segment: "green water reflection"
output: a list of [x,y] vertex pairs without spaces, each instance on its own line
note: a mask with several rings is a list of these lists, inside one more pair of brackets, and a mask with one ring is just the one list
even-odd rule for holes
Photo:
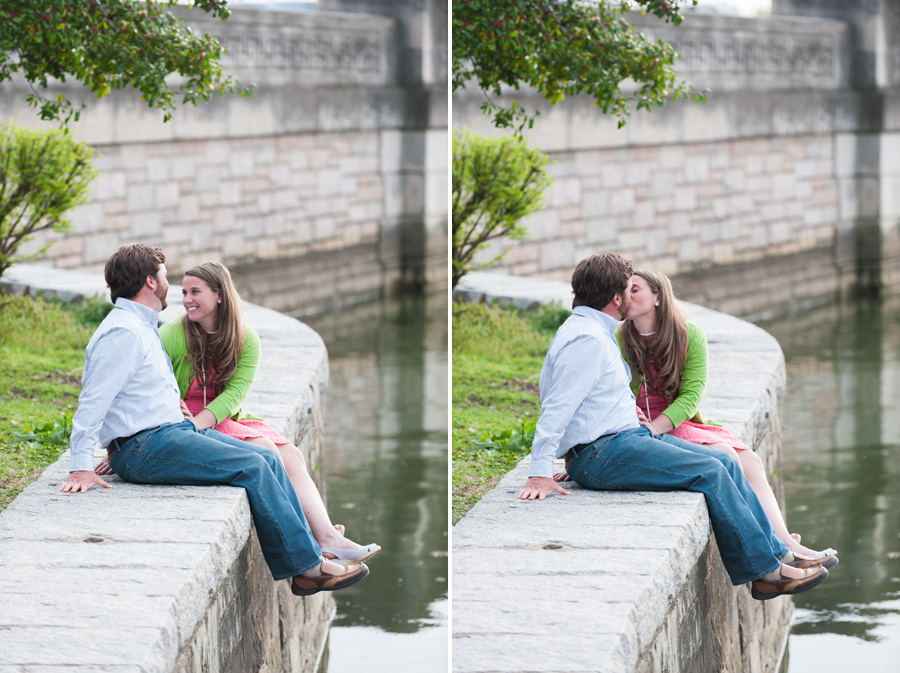
[[339,612],[330,633],[328,672],[356,671],[428,671],[447,671],[448,486],[448,414],[447,294],[441,293],[428,297],[410,297],[343,310],[339,314],[306,322],[321,335],[329,350],[330,379],[325,408],[325,434],[327,501],[333,522],[345,524],[348,535],[360,543],[378,542],[384,550],[370,562],[371,575],[357,586],[334,594]]
[[834,547],[839,550],[840,564],[834,568],[822,588],[795,597],[796,614],[789,645],[790,673],[845,671],[864,663],[868,670],[900,672],[900,296],[879,301],[867,300],[823,307],[788,319],[760,323],[780,342],[786,358],[787,388],[785,393],[782,467],[789,529],[803,533],[803,543],[814,548]]

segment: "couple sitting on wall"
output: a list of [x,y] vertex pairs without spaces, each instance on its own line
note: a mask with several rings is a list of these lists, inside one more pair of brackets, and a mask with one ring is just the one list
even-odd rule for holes
[[[253,330],[241,323],[242,304],[227,269],[216,263],[205,263],[186,271],[183,287],[184,318],[157,329],[159,312],[167,307],[168,284],[162,249],[145,244],[120,247],[107,261],[104,274],[115,307],[97,329],[86,348],[82,390],[73,423],[70,474],[60,490],[66,492],[86,491],[93,485],[111,487],[97,475],[115,473],[127,481],[146,484],[229,485],[245,487],[263,555],[275,580],[291,579],[293,593],[302,596],[345,588],[364,578],[369,572],[364,562],[381,549],[376,545],[360,546],[344,536],[343,526],[333,526],[299,449],[263,422],[241,412],[240,407],[253,381],[259,360],[260,340]],[[98,440],[109,456],[94,468],[93,451]]]
[[[759,601],[809,590],[823,581],[838,560],[833,549],[817,552],[802,546],[799,535],[790,535],[759,458],[751,449],[720,426],[704,421],[697,413],[708,375],[706,337],[697,325],[687,321],[678,308],[669,280],[663,274],[632,270],[632,263],[615,254],[593,255],[579,263],[572,277],[574,314],[559,328],[546,357],[540,374],[541,413],[534,436],[530,476],[518,497],[522,499],[543,499],[550,493],[570,494],[557,482],[573,480],[585,488],[599,490],[686,490],[704,493],[722,560],[734,586],[752,582],[751,596]],[[566,459],[566,471],[553,475],[553,461],[558,458]]]

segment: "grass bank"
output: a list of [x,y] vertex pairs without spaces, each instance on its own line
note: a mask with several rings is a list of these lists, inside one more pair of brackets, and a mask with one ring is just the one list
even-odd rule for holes
[[477,304],[453,303],[452,395],[453,519],[454,524],[524,456],[529,453],[535,423],[540,413],[539,376],[544,357],[557,328],[570,313],[560,306],[544,307],[537,312]]
[[79,397],[84,350],[94,330],[112,305],[98,299],[76,305],[17,296],[0,295],[0,369],[5,373],[0,379],[0,421],[7,431],[0,435],[0,512],[68,448],[71,420]]

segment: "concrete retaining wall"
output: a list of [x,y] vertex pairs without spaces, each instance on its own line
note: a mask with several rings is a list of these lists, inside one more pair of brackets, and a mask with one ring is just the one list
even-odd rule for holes
[[[57,491],[69,472],[68,451],[0,515],[0,591],[5,605],[0,612],[0,673],[43,671],[165,673],[254,672],[315,673],[322,657],[335,607],[330,594],[294,598],[287,582],[273,582],[258,544],[245,491],[233,487],[148,486],[127,484],[114,475],[108,479],[112,489],[93,488],[87,494],[69,495]],[[327,352],[320,336],[300,322],[259,306],[245,303],[245,321],[258,332],[263,344],[259,373],[245,405],[301,448],[311,468],[321,462],[322,399],[328,380]],[[0,281],[2,291],[33,294],[40,291],[70,300],[107,293],[101,276],[20,265],[12,267]],[[164,322],[181,314],[180,287],[172,284]],[[106,454],[98,447],[95,458]]]
[[[453,536],[453,660],[455,673],[513,673],[555,670],[620,673],[694,673],[700,671],[741,671],[745,673],[777,673],[784,651],[794,604],[787,597],[761,603],[752,599],[747,585],[733,588],[719,557],[703,495],[684,492],[596,492],[571,485],[571,496],[552,496],[543,502],[523,502],[515,498],[528,476],[531,457],[524,459],[455,526]],[[747,322],[695,305],[687,305],[690,315],[708,334],[711,376],[702,405],[703,414],[720,422],[760,454],[770,475],[779,464],[782,395],[785,383],[784,358],[775,338]],[[524,307],[557,300],[572,305],[569,284],[478,273],[465,276],[453,295],[462,301],[512,301]],[[775,490],[783,503],[780,483]]]

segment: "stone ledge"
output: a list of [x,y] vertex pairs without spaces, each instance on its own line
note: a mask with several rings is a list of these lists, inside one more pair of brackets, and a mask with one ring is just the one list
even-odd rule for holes
[[[766,603],[753,602],[746,587],[732,588],[719,559],[703,495],[694,493],[594,492],[570,484],[570,497],[553,495],[543,502],[522,502],[514,498],[528,477],[530,456],[499,482],[453,529],[453,660],[455,673],[566,671],[638,672],[715,670],[778,671],[793,605],[786,598]],[[698,306],[686,304],[691,319],[703,327],[709,343],[711,380],[702,405],[703,414],[718,421],[756,450],[771,471],[777,465],[780,423],[779,402],[785,383],[784,355],[774,338],[748,322]],[[468,274],[454,290],[454,300],[512,302],[525,308],[557,300],[570,307],[571,291],[569,284],[485,273]]]
[[[264,658],[270,670],[315,671],[335,608],[327,593],[302,599],[292,597],[286,583],[273,583],[255,539],[249,505],[244,490],[229,487],[149,486],[129,484],[111,475],[112,489],[93,488],[87,494],[65,495],[57,490],[68,473],[68,451],[0,515],[0,592],[6,604],[0,614],[0,671],[157,671],[258,670]],[[319,460],[321,421],[320,405],[328,380],[327,352],[321,338],[309,327],[289,317],[252,304],[245,304],[245,321],[258,332],[264,346],[255,386],[245,405],[302,448],[311,466]],[[17,264],[0,279],[0,289],[17,293],[57,295],[68,301],[107,292],[102,276]],[[181,315],[181,287],[172,284],[163,322]],[[106,453],[98,447],[95,459]]]

